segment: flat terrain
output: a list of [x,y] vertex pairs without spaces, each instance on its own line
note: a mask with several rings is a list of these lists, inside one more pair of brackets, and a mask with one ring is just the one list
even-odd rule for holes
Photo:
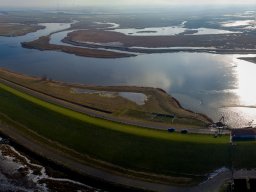
[[[80,30],[69,33],[67,38],[64,39],[64,42],[69,43],[79,43],[80,45],[94,43],[104,44],[109,43],[118,43],[122,46],[119,47],[142,47],[155,48],[162,47],[160,48],[169,47],[207,47],[211,48],[212,47],[223,50],[223,51],[231,49],[235,50],[233,49],[240,49],[240,51],[247,51],[245,49],[255,49],[256,38],[254,34],[236,34],[208,35],[186,35],[160,36],[131,36],[116,32],[111,31],[97,30]],[[111,47],[111,45],[108,46]]]
[[[111,87],[105,86],[98,86],[75,84],[70,84],[48,80],[47,77],[31,77],[15,73],[0,68],[0,77],[46,95],[76,104],[82,110],[87,110],[88,114],[103,116],[115,120],[134,124],[138,124],[146,126],[161,127],[165,128],[170,127],[200,128],[200,127],[205,129],[205,125],[212,122],[209,118],[203,115],[192,112],[182,108],[176,99],[172,97],[162,90],[154,88],[146,87],[122,86],[115,86]],[[147,98],[144,104],[140,105],[117,94],[121,92],[132,93],[139,93],[144,94]],[[175,119],[168,117],[155,117],[155,113],[159,114],[176,115]],[[82,91],[95,91],[91,93]]]
[[10,23],[0,23],[0,36],[5,36],[9,37],[20,36],[26,35],[28,33],[34,32],[40,29],[42,29],[45,27],[37,25],[24,24],[20,24],[14,23],[16,24]]
[[74,54],[80,56],[90,57],[101,58],[117,58],[126,57],[135,56],[135,55],[123,53],[108,51],[94,49],[84,48],[75,47],[59,45],[50,44],[49,42],[50,38],[49,36],[43,36],[36,40],[31,42],[23,42],[22,45],[24,48],[37,49],[42,50],[40,51],[46,50],[61,51],[67,53]]
[[[91,10],[87,10],[87,15],[84,13],[79,14],[60,12],[50,12],[46,13],[42,12],[31,12],[30,14],[22,12],[8,12],[0,16],[0,21],[2,30],[2,35],[10,36],[17,35],[22,35],[37,29],[30,29],[40,23],[64,23],[76,21],[70,28],[76,30],[63,40],[66,43],[82,47],[77,47],[54,45],[49,45],[49,37],[42,37],[35,41],[23,43],[23,47],[44,50],[62,51],[68,53],[86,57],[107,58],[115,58],[137,56],[131,52],[153,53],[185,51],[193,52],[196,50],[184,48],[184,50],[169,50],[160,49],[156,50],[128,48],[133,46],[138,47],[158,48],[173,47],[196,47],[198,52],[211,52],[233,54],[243,54],[255,53],[255,44],[256,42],[254,30],[244,30],[241,26],[226,28],[221,25],[221,23],[235,19],[239,20],[242,18],[228,18],[225,16],[210,12],[204,17],[196,17],[190,18],[189,12],[183,15],[171,13],[158,13],[157,15],[148,13],[135,15],[131,14],[122,14],[113,12],[103,15],[95,13],[91,13]],[[166,36],[131,36],[111,31],[111,25],[107,22],[120,24],[117,28],[138,28],[142,29],[146,27],[161,27],[180,26],[182,22],[184,26],[188,30],[178,35]],[[192,35],[199,28],[204,28],[226,30],[231,30],[235,32],[228,34],[205,35]],[[129,51],[132,53],[123,53],[104,50],[99,50],[96,48],[110,48],[125,51]],[[96,45],[91,43],[98,43],[104,45]],[[7,27],[13,25],[14,22],[16,26]],[[114,45],[118,42],[118,46]],[[155,31],[148,31],[152,33]]]

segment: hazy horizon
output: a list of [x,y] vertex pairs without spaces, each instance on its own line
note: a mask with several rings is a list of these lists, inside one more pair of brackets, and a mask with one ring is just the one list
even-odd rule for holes
[[128,0],[130,1],[122,0],[36,0],[38,1],[32,0],[23,0],[21,4],[20,2],[22,1],[18,0],[0,0],[0,7],[3,8],[26,8],[24,7],[31,8],[53,8],[51,9],[58,8],[74,8],[90,6],[104,6],[108,7],[127,6],[163,6],[186,5],[190,5],[192,4],[198,6],[202,6],[211,4],[214,5],[244,5],[248,4],[252,5],[256,5],[256,4],[255,0],[217,0],[213,1],[207,0],[158,0],[157,2],[153,0]]

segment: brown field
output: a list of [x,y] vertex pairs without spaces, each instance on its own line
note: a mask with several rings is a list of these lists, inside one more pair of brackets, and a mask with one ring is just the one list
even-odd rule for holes
[[42,29],[45,27],[37,25],[21,24],[16,24],[4,23],[0,23],[0,36],[11,36],[9,37],[18,36],[22,36],[27,34],[28,33],[34,32],[40,29]]

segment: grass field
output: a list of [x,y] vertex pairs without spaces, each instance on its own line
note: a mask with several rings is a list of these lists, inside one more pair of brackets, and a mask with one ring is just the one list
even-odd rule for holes
[[[87,154],[94,158],[135,170],[151,172],[169,175],[173,175],[173,172],[191,174],[203,174],[223,166],[227,166],[229,162],[229,136],[223,136],[218,138],[208,135],[191,135],[193,134],[184,135],[176,133],[169,133],[166,131],[160,131],[123,125],[100,119],[93,118],[43,101],[13,89],[0,83],[0,112],[6,115],[10,118],[22,124],[28,128],[47,138],[58,142],[63,145],[75,150],[82,154]],[[242,166],[246,161],[240,163]]]

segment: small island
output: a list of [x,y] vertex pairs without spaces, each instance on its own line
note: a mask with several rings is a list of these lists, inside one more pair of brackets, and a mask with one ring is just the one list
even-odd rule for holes
[[132,54],[118,52],[102,50],[93,49],[82,47],[75,47],[71,46],[57,45],[51,44],[49,43],[50,39],[50,36],[43,36],[38,39],[34,41],[30,42],[22,42],[22,47],[32,49],[37,49],[42,51],[45,50],[61,51],[67,53],[74,54],[78,56],[92,57],[97,58],[118,58],[136,56]]

